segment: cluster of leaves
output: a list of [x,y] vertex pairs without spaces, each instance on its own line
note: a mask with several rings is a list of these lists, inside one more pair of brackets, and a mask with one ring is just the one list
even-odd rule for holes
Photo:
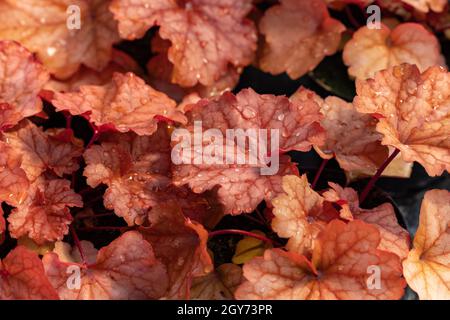
[[[0,252],[6,252],[0,261],[0,299],[157,299],[161,298],[256,299],[401,299],[407,283],[423,299],[450,299],[450,191],[429,190],[422,201],[419,226],[411,249],[409,233],[399,225],[392,204],[385,203],[373,208],[361,207],[372,184],[393,159],[399,172],[412,161],[421,164],[431,177],[450,171],[450,77],[435,33],[449,34],[447,0],[411,0],[377,1],[386,13],[398,19],[383,22],[378,30],[363,26],[354,31],[330,15],[329,8],[339,12],[354,4],[365,7],[374,0],[288,0],[274,1],[228,0],[43,0],[0,0],[0,202]],[[175,127],[194,132],[194,122],[201,120],[205,129],[280,129],[279,170],[273,176],[260,175],[261,164],[173,164],[171,133]],[[298,78],[315,69],[324,58],[341,51],[350,76],[356,78],[356,97],[350,102],[335,96],[324,98],[301,86],[291,97],[255,93],[251,88],[232,94],[243,68],[252,64],[265,72]],[[317,192],[288,156],[290,151],[307,152],[313,148],[325,161],[334,158],[349,175],[375,175],[361,196],[356,190],[329,182],[329,188]],[[267,243],[247,258],[216,266],[207,239],[225,232],[246,234]],[[255,211],[262,201],[267,205],[265,222],[272,231],[269,238],[258,232],[213,230],[225,215],[246,215]],[[152,54],[145,72],[132,58],[112,46],[121,42],[149,37]],[[119,233],[113,240],[80,241],[77,234],[83,230],[103,230]],[[67,6],[78,5],[81,13],[81,29],[67,29]],[[368,270],[373,266],[380,268],[381,286],[374,289],[367,285]],[[72,270],[79,268],[79,285],[70,285]],[[52,118],[64,116],[66,127],[52,126]],[[113,226],[105,225],[106,218],[117,217]],[[80,133],[77,124],[92,134]]]

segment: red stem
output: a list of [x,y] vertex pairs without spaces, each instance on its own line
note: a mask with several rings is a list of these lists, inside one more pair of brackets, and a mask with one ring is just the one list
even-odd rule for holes
[[375,174],[368,183],[362,192],[359,199],[360,204],[362,204],[365,200],[376,182],[378,180],[385,169],[399,153],[400,151],[399,149],[395,149],[393,153],[389,156],[379,168]]
[[311,188],[314,189],[315,189],[316,185],[319,180],[321,175],[329,160],[330,159],[323,159],[321,164],[317,172],[311,185]]
[[70,225],[70,230],[76,246],[77,247],[81,257],[83,265],[87,265],[87,264],[83,250],[77,234],[76,235],[75,229],[71,226]]
[[71,129],[72,119],[72,115],[69,113],[64,112],[63,114],[65,118],[66,122],[66,129]]
[[219,230],[210,232],[209,234],[209,238],[210,238],[221,235],[235,234],[240,235],[252,237],[269,243],[273,245],[274,245],[274,241],[264,236],[250,232],[242,230],[232,229],[226,229],[222,230]]
[[96,128],[93,129],[93,134],[90,140],[86,146],[85,149],[89,149],[98,138],[99,136],[99,130]]
[[346,5],[345,10],[346,14],[349,19],[350,23],[357,29],[359,29],[360,25],[353,15],[350,8],[347,6]]

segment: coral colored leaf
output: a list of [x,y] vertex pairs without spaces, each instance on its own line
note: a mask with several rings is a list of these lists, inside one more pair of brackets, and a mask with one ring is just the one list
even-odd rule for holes
[[207,245],[208,233],[201,225],[185,217],[177,204],[172,202],[168,202],[152,209],[152,213],[149,217],[150,227],[140,227],[140,231],[144,235],[145,239],[151,243],[155,251],[156,257],[166,265],[169,277],[169,290],[165,298],[174,299],[185,299],[189,298],[189,291],[192,279],[205,275],[212,271],[213,267],[211,258],[207,250]]
[[4,215],[3,209],[2,209],[0,205],[0,236],[5,230],[6,226],[6,222],[3,215]]
[[77,72],[69,78],[64,80],[52,79],[45,84],[44,90],[55,92],[70,92],[79,90],[80,87],[84,85],[94,85],[98,86],[105,85],[110,81],[114,73],[117,72],[123,73],[130,72],[140,75],[142,72],[136,62],[128,55],[118,50],[113,50],[113,54],[112,59],[108,65],[100,71],[95,70],[84,66],[81,66]]
[[[353,221],[346,224],[342,221],[332,220],[321,234],[313,253],[312,262],[308,261],[305,257],[296,253],[283,251],[279,249],[267,250],[263,258],[257,257],[243,266],[244,276],[247,280],[237,290],[235,296],[239,299],[293,299],[298,300],[309,299],[313,300],[320,299],[333,300],[356,299],[398,299],[402,297],[406,283],[402,277],[402,270],[399,258],[394,254],[382,251],[377,249],[380,239],[379,233],[376,228],[359,221]],[[378,268],[379,283],[372,283],[370,268]]]
[[402,0],[403,2],[412,6],[418,10],[422,12],[428,12],[431,10],[435,12],[442,12],[448,3],[448,1],[446,0]]
[[371,209],[363,209],[359,207],[359,201],[357,192],[351,188],[343,188],[337,184],[329,182],[331,188],[323,194],[324,198],[329,202],[338,203],[341,207],[340,213],[343,219],[351,220],[353,219],[360,220],[373,225],[379,230],[381,238],[379,249],[397,254],[403,260],[408,254],[410,246],[410,237],[408,231],[402,228],[399,224],[397,220],[394,208],[390,203],[386,203]]
[[[57,133],[45,132],[30,121],[26,120],[13,130],[3,133],[3,140],[22,156],[22,164],[21,166],[26,173],[30,181],[35,181],[44,171],[49,170],[61,177],[65,174],[69,174],[75,171],[79,168],[78,159],[82,154],[83,150],[83,145],[63,141]],[[72,133],[68,133],[69,139],[73,137]]]
[[191,299],[210,300],[230,300],[234,299],[234,293],[236,289],[243,281],[242,270],[240,267],[230,263],[227,263],[220,266],[208,275],[194,279],[191,289]]
[[417,67],[413,65],[404,64],[377,73],[374,78],[363,81],[357,81],[357,95],[354,101],[355,108],[361,112],[380,115],[376,129],[384,135],[382,144],[392,146],[400,150],[403,160],[408,162],[417,161],[424,167],[430,176],[434,176],[442,174],[444,170],[450,171],[450,139],[448,139],[450,132],[450,73],[441,67],[433,67],[421,74]]
[[22,160],[20,155],[10,146],[0,141],[0,201],[4,201],[13,206],[17,205],[23,202],[23,201],[26,196],[29,184],[25,171],[21,168]]
[[[324,132],[319,123],[321,118],[320,107],[313,101],[291,102],[287,97],[268,95],[260,95],[248,88],[235,96],[228,92],[219,97],[201,100],[194,105],[187,106],[188,125],[186,131],[172,141],[177,143],[171,153],[183,159],[173,168],[175,185],[188,184],[197,194],[219,186],[218,195],[225,208],[226,213],[237,214],[244,212],[251,212],[263,200],[270,200],[281,184],[281,176],[285,174],[294,174],[298,171],[290,162],[289,157],[283,155],[279,157],[278,169],[273,161],[268,169],[268,155],[278,156],[279,151],[287,151],[292,150],[307,151],[311,149],[312,144],[321,144],[324,140]],[[195,139],[196,124],[200,123],[204,131],[211,129],[222,138],[209,141],[205,134],[202,142]],[[261,133],[267,137],[267,155],[260,150],[266,145],[264,139],[258,138],[259,130],[267,130]],[[248,142],[245,146],[236,139],[229,136],[230,132]],[[279,136],[279,146],[272,145],[271,135]],[[263,167],[270,170],[270,174],[261,175]],[[242,154],[246,157],[245,165],[238,160]],[[208,150],[214,149],[214,155],[210,160]],[[256,145],[259,149],[259,156],[255,155]],[[228,148],[229,145],[235,145],[237,140],[237,147]],[[185,148],[187,142],[190,146]],[[190,140],[193,135],[194,141]]]
[[36,253],[30,251],[22,246],[18,246],[9,253],[0,263],[0,300],[14,300],[18,299],[25,300],[54,300],[59,299],[58,295],[45,275],[44,268],[40,259]]
[[435,190],[427,191],[424,197],[420,212],[420,223],[414,239],[414,247],[409,254],[408,258],[403,262],[404,275],[409,286],[418,293],[421,300],[450,300],[450,192],[446,190]]
[[314,100],[320,104],[324,118],[320,123],[327,133],[327,138],[324,145],[320,146],[315,146],[315,150],[325,159],[329,159],[335,156],[341,168],[347,171],[355,170],[369,174],[373,174],[376,170],[385,160],[388,156],[388,148],[381,145],[381,141],[382,135],[375,131],[376,122],[371,116],[359,113],[350,102],[348,103],[337,97],[329,97],[324,100],[318,96],[313,92],[301,87],[290,99],[302,99],[301,96],[315,95]]
[[147,64],[147,68],[150,78],[150,84],[156,89],[165,93],[175,100],[180,101],[183,96],[190,93],[197,93],[202,97],[206,98],[221,94],[226,91],[230,91],[237,85],[242,68],[237,68],[229,66],[227,71],[211,85],[207,85],[197,84],[196,86],[188,88],[184,88],[176,84],[171,83],[174,66],[168,59],[168,51],[170,47],[170,41],[166,41],[157,36],[152,39],[152,50],[158,52],[155,56],[151,58]]
[[175,185],[183,185],[187,183],[194,192],[200,194],[219,186],[217,194],[226,214],[239,214],[243,212],[248,213],[253,211],[262,200],[270,201],[276,193],[280,191],[281,181],[282,176],[288,174],[297,174],[298,171],[294,163],[291,164],[289,156],[280,156],[279,169],[275,175],[261,175],[259,167],[247,165],[177,165],[174,169],[174,176],[173,181]]
[[272,74],[278,74],[285,72],[293,79],[298,78],[315,68],[325,56],[332,55],[337,51],[341,37],[341,33],[345,30],[345,26],[338,21],[330,17],[325,2],[321,0],[282,0],[280,4],[272,7],[266,11],[259,24],[260,31],[265,37],[265,44],[261,58],[259,62],[261,69]]
[[131,73],[122,74],[114,72],[111,82],[102,86],[89,85],[85,86],[81,86],[77,92],[67,93],[55,93],[54,98],[52,102],[58,111],[62,111],[66,110],[75,115],[84,115],[97,126],[112,126],[120,132],[124,132],[133,131],[140,135],[150,135],[156,131],[157,127],[157,116],[163,117],[171,120],[183,123],[186,120],[183,114],[175,109],[176,105],[173,101],[164,94],[155,90],[151,87],[145,84],[144,80]]
[[49,76],[42,66],[30,52],[16,42],[8,41],[0,41],[0,131],[15,125],[22,119],[36,114],[42,111],[42,102],[38,96],[41,89],[48,80]]
[[305,255],[313,249],[315,239],[326,223],[326,219],[322,219],[323,205],[324,200],[320,195],[310,188],[306,175],[300,177],[294,176],[283,176],[282,185],[283,192],[272,200],[273,210],[274,217],[272,221],[272,228],[280,237],[289,238],[286,248],[290,251]]
[[14,208],[8,218],[10,232],[12,237],[17,238],[26,235],[38,244],[42,244],[48,241],[62,240],[64,236],[68,233],[69,226],[72,221],[72,217],[70,213],[69,207],[83,207],[82,197],[75,193],[70,187],[70,181],[61,179],[56,179],[48,180],[42,177],[33,183],[27,191],[28,195],[26,199]]
[[265,94],[261,95],[250,89],[244,89],[236,95],[226,91],[222,96],[202,100],[192,107],[187,114],[189,121],[187,127],[192,127],[195,121],[202,121],[202,125],[205,130],[212,128],[218,128],[225,134],[227,129],[263,129],[279,131],[279,149],[284,152],[293,150],[302,151],[310,151],[312,144],[321,144],[324,140],[324,132],[320,125],[320,121],[323,117],[320,111],[320,106],[311,98],[290,101],[287,97]]
[[112,0],[111,10],[119,23],[119,31],[121,36],[128,39],[135,39],[143,36],[147,30],[154,26],[159,26],[159,36],[163,39],[171,41],[171,45],[168,51],[168,59],[173,64],[172,81],[185,87],[191,87],[199,83],[207,86],[212,84],[227,73],[229,63],[235,67],[242,67],[251,63],[256,47],[257,36],[253,23],[245,18],[252,7],[252,2],[248,0],[235,1],[231,0],[197,0],[183,1],[161,0],[154,1],[146,0]]
[[170,138],[166,126],[162,125],[152,136],[138,136],[132,133],[110,135],[99,145],[94,145],[85,152],[84,157],[87,165],[84,171],[89,186],[95,187],[102,183],[108,185],[104,198],[104,203],[107,208],[113,209],[118,216],[123,217],[130,226],[136,224],[140,225],[146,221],[151,208],[159,203],[171,200],[177,201],[182,207],[184,212],[194,219],[198,219],[206,223],[207,220],[213,224],[214,216],[218,216],[220,212],[213,203],[214,197],[209,200],[207,195],[198,195],[185,188],[177,188],[171,185],[170,172]]
[[[76,72],[81,64],[85,65],[93,69],[100,71],[106,66],[111,56],[112,44],[119,41],[116,23],[108,9],[110,0],[8,0],[0,2],[0,38],[19,41],[32,52],[36,52],[38,56],[50,72],[59,78],[67,78]],[[79,16],[76,15],[79,9]],[[79,23],[77,27],[77,18]]]
[[428,68],[435,65],[441,65],[445,66],[445,60],[441,54],[440,45],[438,39],[421,25],[417,23],[402,23],[391,30],[386,25],[381,24],[380,29],[369,29],[366,25],[354,33],[353,37],[346,45],[344,49],[343,57],[345,64],[350,67],[348,71],[350,75],[360,79],[365,79],[373,77],[376,72],[404,63],[416,64],[421,71],[425,71]]
[[[46,274],[62,299],[67,300],[96,300],[143,299],[158,299],[167,291],[168,280],[166,268],[156,258],[151,245],[136,231],[129,231],[98,251],[97,257],[94,264],[82,265],[76,263],[61,261],[62,257],[55,253],[46,254],[43,259]],[[80,284],[79,288],[68,287],[69,277],[75,274],[72,268],[78,267],[80,272]]]

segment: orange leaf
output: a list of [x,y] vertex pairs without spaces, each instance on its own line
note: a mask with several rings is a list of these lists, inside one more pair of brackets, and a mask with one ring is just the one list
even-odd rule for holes
[[199,83],[208,86],[212,84],[227,73],[229,63],[239,68],[245,66],[252,61],[256,45],[257,36],[253,23],[245,18],[253,6],[250,0],[235,1],[231,0],[195,0],[189,1],[155,0],[151,1],[143,0],[113,0],[111,10],[119,23],[119,31],[122,38],[133,39],[142,37],[146,31],[155,25],[159,26],[159,34],[161,38],[170,41],[171,45],[168,51],[168,59],[173,64],[172,81],[186,87],[191,87]]
[[[52,284],[56,289],[63,300],[102,300],[109,299],[113,300],[126,299],[158,299],[166,292],[168,283],[166,268],[156,259],[151,245],[136,231],[129,231],[98,251],[95,263],[85,266],[75,262],[65,260],[63,256],[59,256],[60,252],[46,254],[43,259],[45,271]],[[71,281],[70,277],[76,276],[75,267],[79,269],[79,286],[74,285],[73,287],[68,285]],[[90,252],[95,253],[91,246]],[[84,249],[88,245],[84,244]]]
[[450,192],[446,190],[432,190],[425,193],[420,212],[420,223],[414,239],[414,247],[409,254],[408,258],[403,262],[404,274],[409,286],[418,293],[420,299],[427,300],[450,300]]
[[354,104],[357,110],[364,113],[376,114],[380,115],[376,129],[384,135],[382,143],[399,149],[404,160],[408,162],[417,161],[424,167],[430,176],[441,175],[444,170],[450,171],[450,113],[449,107],[450,101],[450,73],[441,67],[433,67],[421,74],[415,65],[404,64],[377,73],[373,79],[356,81],[357,95],[354,100]]
[[87,117],[98,126],[112,126],[120,132],[124,132],[133,131],[140,135],[152,135],[157,129],[157,121],[156,116],[160,116],[175,121],[183,123],[187,120],[180,111],[176,110],[176,103],[164,94],[145,84],[144,80],[131,73],[122,74],[120,73],[114,73],[111,82],[101,86],[89,85],[81,86],[79,91],[71,93],[55,93],[52,103],[58,111],[68,110],[72,115],[83,115]]
[[260,31],[265,37],[265,44],[261,58],[259,62],[261,69],[272,74],[279,74],[285,72],[293,79],[298,78],[315,68],[325,56],[332,55],[337,51],[341,37],[341,33],[345,30],[345,26],[338,21],[330,17],[325,2],[321,0],[282,0],[281,4],[273,6],[266,11],[259,24]]
[[445,66],[445,60],[441,53],[440,45],[438,39],[424,27],[417,23],[403,23],[395,27],[392,31],[385,25],[381,23],[381,29],[370,29],[366,26],[359,29],[347,43],[344,49],[343,57],[345,64],[350,67],[348,71],[350,75],[360,79],[365,79],[373,77],[376,72],[404,63],[416,64],[420,71],[424,71],[428,68],[435,65],[440,65]]
[[359,207],[359,201],[357,192],[351,188],[343,188],[336,184],[329,182],[331,188],[323,194],[324,198],[328,201],[338,203],[342,209],[340,210],[341,218],[349,220],[355,219],[360,220],[373,225],[379,230],[381,238],[379,249],[397,254],[403,260],[408,254],[410,246],[410,237],[408,231],[402,228],[399,224],[393,207],[390,203],[386,203],[371,209],[363,209]]
[[327,137],[324,144],[314,146],[315,150],[319,153],[322,158],[329,159],[335,156],[341,168],[347,171],[355,170],[369,174],[374,174],[376,170],[384,161],[388,156],[388,148],[381,145],[381,141],[382,135],[375,131],[376,122],[371,116],[360,113],[355,109],[352,103],[348,103],[341,99],[333,96],[323,99],[312,91],[301,87],[290,99],[295,101],[308,99],[307,97],[311,95],[313,100],[320,105],[321,111],[324,116],[321,122],[322,127],[325,129]]
[[272,228],[280,237],[289,238],[286,248],[290,251],[302,254],[306,254],[313,249],[314,240],[326,224],[326,220],[321,217],[323,210],[323,199],[320,195],[310,188],[306,175],[299,177],[291,175],[289,176],[284,176],[282,180],[282,186],[283,192],[272,200],[273,210],[274,217],[272,221]]
[[[327,225],[318,240],[318,244],[314,249],[311,263],[305,257],[296,253],[283,251],[279,249],[267,250],[263,258],[257,257],[243,266],[244,275],[247,280],[237,290],[235,295],[237,299],[282,299],[307,300],[323,299],[330,300],[353,299],[398,299],[402,297],[406,283],[402,277],[401,263],[397,255],[376,249],[380,241],[380,235],[376,228],[360,221],[353,221],[346,224],[342,221],[334,220]],[[377,274],[379,283],[373,286],[372,277]],[[377,269],[378,273],[372,274],[371,269]]]
[[427,12],[431,10],[437,12],[442,12],[446,6],[448,2],[447,0],[402,0],[403,2],[412,6],[418,10],[426,13]]
[[[67,78],[76,72],[82,63],[83,64],[98,71],[102,70],[111,58],[112,44],[119,41],[116,23],[108,9],[110,0],[9,0],[0,2],[0,38],[19,41],[32,52],[36,52],[41,60],[50,72],[59,78]],[[76,13],[67,14],[70,5],[77,6],[80,12],[79,29],[75,23],[73,28],[69,28],[67,24],[77,18]]]

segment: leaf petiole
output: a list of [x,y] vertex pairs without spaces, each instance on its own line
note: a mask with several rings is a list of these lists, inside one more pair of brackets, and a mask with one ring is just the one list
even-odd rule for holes
[[389,156],[379,168],[375,174],[368,183],[362,192],[359,199],[360,204],[362,204],[365,200],[376,182],[380,177],[383,172],[386,168],[399,153],[400,151],[399,149],[395,149],[393,153]]

